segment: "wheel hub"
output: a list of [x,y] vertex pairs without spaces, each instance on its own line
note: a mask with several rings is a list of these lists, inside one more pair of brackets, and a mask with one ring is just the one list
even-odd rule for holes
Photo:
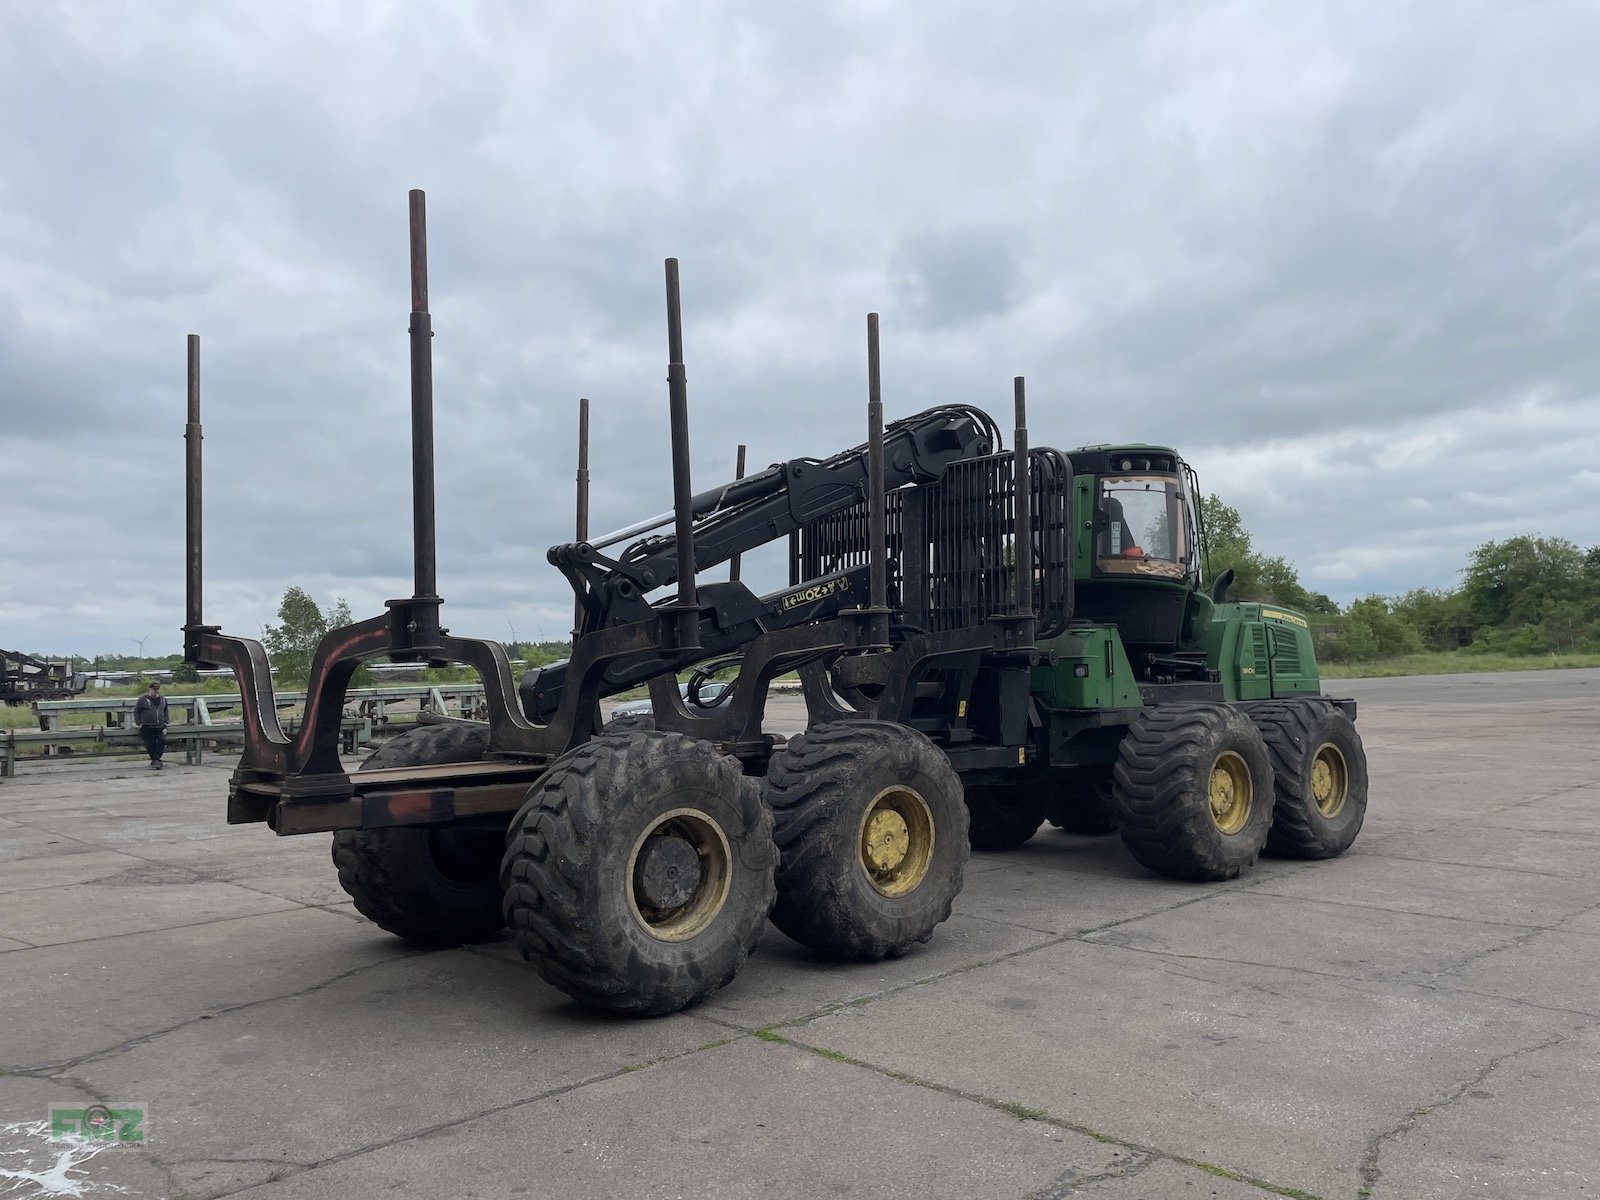
[[899,897],[914,891],[927,875],[932,861],[935,833],[932,813],[923,797],[908,787],[890,787],[876,796],[863,814],[860,836],[860,863],[871,885],[884,896]]
[[863,851],[870,870],[876,873],[892,871],[903,863],[910,848],[909,826],[901,814],[891,809],[884,809],[873,814],[868,823]]
[[634,918],[651,937],[668,942],[688,941],[709,927],[725,907],[732,884],[732,852],[726,833],[707,812],[682,807],[661,815],[639,835],[631,854],[626,877],[627,902]]
[[679,837],[666,836],[653,839],[642,848],[636,869],[636,891],[641,903],[656,909],[678,908],[690,899],[701,880],[703,874],[698,854],[690,843]]
[[1336,816],[1343,808],[1348,792],[1348,769],[1342,754],[1332,743],[1323,743],[1318,749],[1314,757],[1310,775],[1311,798],[1323,816],[1329,818]]
[[1253,792],[1249,768],[1240,755],[1232,751],[1227,751],[1217,757],[1212,766],[1208,786],[1208,798],[1211,815],[1219,830],[1227,835],[1239,832],[1248,822],[1252,806]]

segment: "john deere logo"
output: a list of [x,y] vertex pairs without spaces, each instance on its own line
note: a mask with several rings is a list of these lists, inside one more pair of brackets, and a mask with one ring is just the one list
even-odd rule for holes
[[1298,615],[1277,610],[1262,608],[1262,618],[1276,620],[1297,625],[1303,628],[1309,628],[1307,621]]
[[846,589],[848,585],[845,579],[836,579],[828,582],[816,584],[790,594],[782,598],[779,606],[784,612],[804,604],[814,602]]

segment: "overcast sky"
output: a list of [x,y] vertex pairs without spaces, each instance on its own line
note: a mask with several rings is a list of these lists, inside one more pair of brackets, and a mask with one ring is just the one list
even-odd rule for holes
[[1489,0],[1346,2],[716,3],[0,3],[0,646],[50,653],[171,653],[182,644],[184,335],[203,336],[208,621],[256,637],[291,583],[367,617],[410,590],[406,189],[427,190],[436,358],[439,578],[447,625],[459,635],[557,639],[570,628],[570,592],[543,552],[571,534],[577,397],[593,397],[594,530],[619,526],[670,507],[662,259],[681,258],[696,490],[730,477],[738,441],[756,465],[856,444],[864,433],[866,312],[882,313],[884,397],[890,417],[958,401],[1007,417],[1012,375],[1027,376],[1035,445],[1145,440],[1176,445],[1243,518],[1259,549],[1291,558],[1308,586],[1339,598],[1452,585],[1474,545],[1526,532],[1600,542],[1600,5]]

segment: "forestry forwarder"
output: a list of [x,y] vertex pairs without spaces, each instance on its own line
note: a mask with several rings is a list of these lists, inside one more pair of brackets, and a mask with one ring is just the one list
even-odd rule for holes
[[[379,616],[326,634],[313,658],[304,721],[292,739],[278,725],[266,655],[258,642],[224,635],[201,619],[199,346],[190,336],[186,661],[236,671],[244,707],[245,750],[229,786],[229,822],[265,821],[278,834],[334,831],[334,863],[360,911],[394,934],[439,946],[484,940],[508,925],[544,978],[583,1002],[635,1014],[675,1011],[728,983],[753,949],[768,916],[793,938],[835,957],[872,960],[903,953],[931,936],[960,890],[969,837],[981,848],[1017,844],[1049,816],[1066,825],[1108,800],[1125,842],[1154,869],[1193,878],[1229,877],[1255,858],[1278,812],[1312,833],[1282,846],[1291,853],[1338,853],[1358,825],[1366,778],[1353,728],[1335,703],[1318,698],[1308,647],[1293,677],[1279,630],[1294,615],[1215,603],[1199,593],[1188,492],[1165,491],[1171,555],[1156,554],[1157,525],[1128,525],[1128,489],[1094,481],[1164,475],[1158,463],[1088,473],[1059,451],[1028,451],[1020,379],[1014,452],[999,455],[995,424],[977,408],[939,408],[883,429],[875,317],[869,317],[869,437],[866,445],[825,460],[798,459],[696,497],[689,483],[686,391],[675,259],[666,264],[674,511],[666,518],[549,552],[578,593],[581,621],[570,662],[515,680],[501,644],[453,636],[440,625],[434,568],[431,339],[422,193],[412,193],[412,361],[414,592]],[[473,666],[485,684],[488,723],[447,721],[394,738],[352,775],[338,760],[338,730],[346,686],[359,663],[375,658]],[[738,580],[700,584],[696,573],[784,535],[791,539],[791,586],[760,597]],[[809,729],[786,744],[761,730],[771,680],[792,670],[804,680]],[[707,712],[680,698],[675,673],[732,653],[740,657],[726,700]],[[648,680],[654,719],[611,730],[598,728],[598,700]],[[1117,563],[1084,548],[1103,528]],[[1237,682],[1246,665],[1259,673],[1247,692]],[[1092,620],[1074,619],[1075,589]]]

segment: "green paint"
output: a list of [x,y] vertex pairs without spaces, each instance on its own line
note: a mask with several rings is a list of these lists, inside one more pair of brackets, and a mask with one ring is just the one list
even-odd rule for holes
[[1142,702],[1136,680],[1116,630],[1109,627],[1072,628],[1059,636],[1040,641],[1040,648],[1057,653],[1057,663],[1033,668],[1030,679],[1030,691],[1053,708],[1089,710],[1139,707]]
[[1320,679],[1308,626],[1301,615],[1280,606],[1255,603],[1229,603],[1218,606],[1202,641],[1211,667],[1220,673],[1227,699],[1252,700],[1319,692]]

